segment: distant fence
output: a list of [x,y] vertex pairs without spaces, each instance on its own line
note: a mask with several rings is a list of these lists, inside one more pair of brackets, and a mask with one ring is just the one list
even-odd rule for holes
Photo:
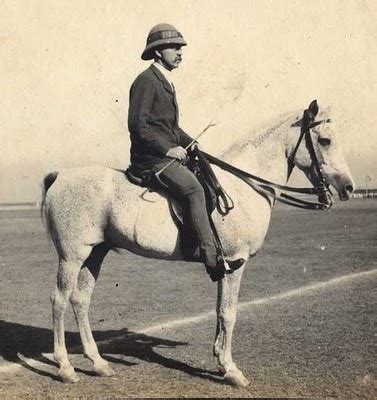
[[19,210],[38,209],[39,207],[39,203],[35,202],[25,202],[21,203],[0,203],[0,210]]
[[357,189],[351,194],[351,198],[377,198],[377,189]]

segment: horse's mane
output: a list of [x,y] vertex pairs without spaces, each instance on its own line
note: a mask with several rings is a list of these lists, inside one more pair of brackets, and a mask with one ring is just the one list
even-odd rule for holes
[[236,152],[238,153],[250,146],[254,147],[258,147],[262,143],[266,141],[270,136],[276,134],[277,131],[282,129],[284,125],[289,126],[295,121],[298,121],[300,118],[300,112],[292,113],[294,112],[287,112],[279,116],[272,121],[265,121],[256,127],[251,130],[246,132],[240,136],[239,135],[238,139],[223,153],[228,155],[232,154]]
[[[288,112],[281,114],[272,121],[271,120],[263,122],[255,128],[242,134],[228,149],[224,151],[224,154],[230,155],[241,152],[246,148],[250,146],[256,148],[266,141],[271,135],[276,135],[277,131],[284,132],[289,128],[293,126],[299,126],[304,110],[297,110],[293,112]],[[330,107],[320,111],[318,118],[324,118],[329,113]]]

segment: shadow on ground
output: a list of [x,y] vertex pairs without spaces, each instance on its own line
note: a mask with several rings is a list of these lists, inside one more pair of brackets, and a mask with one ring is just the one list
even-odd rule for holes
[[[189,375],[217,382],[223,382],[218,373],[191,366],[186,363],[158,354],[154,349],[169,348],[174,348],[187,345],[187,343],[169,340],[130,331],[125,328],[120,330],[100,331],[94,331],[93,334],[101,354],[106,354],[102,357],[109,361],[127,366],[137,365],[137,363],[122,359],[128,357],[159,365],[171,369],[181,371]],[[16,363],[37,374],[48,377],[54,380],[58,380],[58,376],[30,365],[20,358],[19,354],[42,363],[57,367],[56,363],[45,357],[42,353],[49,353],[53,351],[53,332],[48,329],[24,325],[0,320],[0,356],[10,362]],[[83,354],[79,333],[73,332],[66,332],[66,345],[69,354]],[[91,371],[75,368],[76,371],[89,375],[94,375]],[[118,356],[113,358],[112,354]],[[119,355],[124,356],[119,359]]]

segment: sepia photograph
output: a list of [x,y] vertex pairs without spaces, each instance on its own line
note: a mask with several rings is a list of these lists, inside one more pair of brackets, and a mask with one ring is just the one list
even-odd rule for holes
[[377,2],[371,0],[78,0],[2,0],[0,6],[0,144],[0,399],[244,398],[377,399]]

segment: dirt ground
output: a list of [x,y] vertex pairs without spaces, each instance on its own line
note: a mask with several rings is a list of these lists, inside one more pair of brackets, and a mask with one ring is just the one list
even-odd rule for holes
[[91,313],[92,328],[101,352],[117,372],[114,378],[100,378],[93,375],[89,361],[81,355],[80,340],[71,310],[66,314],[66,340],[71,359],[81,380],[72,386],[58,381],[56,364],[52,357],[53,342],[49,296],[56,278],[57,256],[44,231],[37,210],[0,211],[1,274],[0,281],[0,398],[100,398],[157,397],[224,397],[377,398],[376,364],[377,346],[376,322],[377,246],[377,200],[352,200],[347,203],[337,203],[331,212],[311,212],[281,208],[275,209],[269,233],[261,253],[250,261],[245,272],[241,289],[239,312],[233,342],[233,354],[235,361],[251,382],[247,388],[239,389],[223,384],[212,355],[212,344],[214,336],[216,287],[207,277],[200,264],[147,259],[123,252],[119,254],[111,253],[106,259],[93,297]]

